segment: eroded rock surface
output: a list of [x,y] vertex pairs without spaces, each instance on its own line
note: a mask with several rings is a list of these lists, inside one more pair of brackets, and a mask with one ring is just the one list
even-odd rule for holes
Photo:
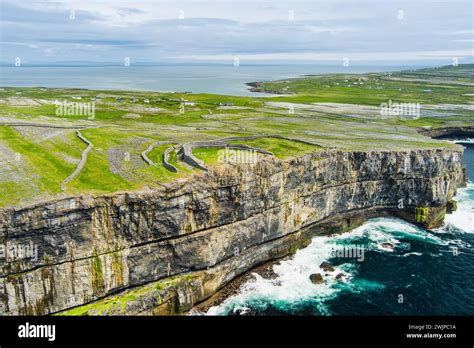
[[348,230],[361,223],[368,217],[393,214],[427,227],[438,225],[463,178],[461,149],[437,149],[399,152],[380,151],[344,153],[334,150],[309,154],[299,158],[282,161],[272,157],[265,157],[255,165],[210,167],[207,173],[151,191],[120,193],[97,197],[81,196],[23,208],[7,208],[0,210],[0,237],[4,245],[32,245],[38,247],[38,258],[2,259],[0,266],[0,313],[4,315],[47,314],[71,309],[68,314],[160,314],[184,312],[206,299],[237,276],[260,264],[289,254],[309,241],[312,236]]

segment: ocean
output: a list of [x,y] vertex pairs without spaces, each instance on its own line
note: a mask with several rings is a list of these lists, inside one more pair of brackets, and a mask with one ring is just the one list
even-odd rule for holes
[[242,64],[236,67],[231,64],[227,65],[169,65],[137,66],[131,65],[130,67],[120,66],[30,66],[26,65],[18,67],[10,66],[0,66],[0,86],[5,87],[44,87],[81,88],[105,90],[142,90],[166,92],[181,92],[208,93],[241,96],[271,96],[267,94],[250,92],[246,83],[257,81],[266,81],[296,77],[306,75],[333,73],[356,73],[393,71],[421,67],[409,66],[362,66],[352,65],[348,67],[338,66],[310,65],[294,65],[290,64],[278,65],[248,65]]
[[[252,279],[242,285],[239,292],[216,306],[210,308],[205,314],[216,315],[474,315],[474,309],[474,218],[474,143],[462,143],[466,148],[464,158],[469,178],[468,187],[457,190],[458,210],[451,215],[447,215],[444,227],[428,231],[396,218],[376,218],[345,234],[329,237],[314,237],[309,246],[296,252],[293,257],[273,266],[273,271],[277,276],[273,279],[265,279],[254,273]],[[321,272],[319,265],[324,261],[334,265],[335,271],[328,273],[323,284],[314,285],[309,278],[311,274]],[[333,250],[355,250],[362,247],[365,252],[363,259],[342,257]],[[334,279],[337,274],[342,274],[342,280]]]

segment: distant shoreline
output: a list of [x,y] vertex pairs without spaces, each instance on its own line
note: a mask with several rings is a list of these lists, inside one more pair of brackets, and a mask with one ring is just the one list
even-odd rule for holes
[[147,91],[165,93],[181,93],[188,91],[198,94],[202,93],[235,96],[253,96],[257,97],[281,95],[285,93],[264,93],[251,85],[257,81],[274,81],[284,79],[303,78],[307,76],[321,76],[329,74],[346,73],[352,74],[367,73],[373,73],[407,69],[409,66],[394,66],[390,65],[378,66],[352,66],[348,68],[331,65],[309,65],[305,64],[297,65],[281,64],[252,65],[244,64],[238,67],[226,65],[203,64],[191,65],[182,64],[174,65],[169,64],[157,65],[134,65],[127,67],[116,65],[96,65],[92,66],[74,65],[47,66],[37,65],[24,65],[19,68],[11,65],[1,66],[2,74],[0,81],[0,86],[29,87],[91,89],[96,90]]

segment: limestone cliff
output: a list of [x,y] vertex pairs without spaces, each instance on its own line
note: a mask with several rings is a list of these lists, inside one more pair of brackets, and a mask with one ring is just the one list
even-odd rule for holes
[[418,131],[419,133],[429,137],[436,138],[451,137],[455,138],[456,136],[461,138],[474,136],[474,126],[459,126],[457,127],[449,127],[431,128],[433,127],[425,128],[420,128]]
[[441,224],[445,211],[463,177],[460,149],[415,150],[402,152],[377,151],[345,153],[333,150],[312,153],[298,158],[283,161],[268,156],[254,165],[226,165],[210,168],[208,172],[185,181],[168,185],[159,190],[113,194],[99,197],[80,196],[22,208],[8,208],[0,210],[0,237],[3,244],[38,245],[38,260],[24,258],[0,262],[0,313],[4,315],[46,314],[69,310],[68,314],[160,314],[184,312],[210,296],[235,277],[263,262],[287,255],[306,243],[313,235],[343,231],[359,224],[367,217],[394,214],[428,227]]

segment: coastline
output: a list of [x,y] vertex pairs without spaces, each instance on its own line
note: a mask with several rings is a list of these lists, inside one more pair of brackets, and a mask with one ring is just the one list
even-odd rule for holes
[[[128,246],[120,230],[136,231],[136,223],[140,221],[142,236],[146,225],[151,226],[156,219],[147,212],[151,207],[158,214],[156,203],[160,196],[157,192],[146,196],[127,193],[122,199],[118,197],[108,202],[104,200],[77,201],[74,209],[50,206],[38,207],[33,211],[23,210],[13,215],[7,210],[1,211],[11,233],[19,228],[29,231],[43,229],[42,225],[58,225],[53,221],[63,221],[61,228],[87,238],[84,232],[91,228],[87,221],[96,221],[93,226],[94,239],[80,242],[75,248],[68,242],[78,260],[63,262],[70,258],[69,253],[51,260],[48,265],[17,265],[23,271],[8,278],[8,288],[43,283],[45,276],[51,278],[62,296],[52,299],[46,292],[41,306],[31,303],[30,307],[10,308],[11,314],[46,314],[64,309],[70,286],[78,283],[75,269],[81,269],[82,281],[90,277],[93,288],[87,291],[90,304],[81,303],[85,298],[75,297],[78,307],[70,310],[71,314],[167,314],[187,312],[197,303],[207,298],[238,275],[259,264],[291,254],[304,245],[316,234],[340,233],[358,226],[369,217],[382,216],[388,213],[416,222],[415,206],[398,209],[398,195],[406,191],[418,195],[413,197],[429,211],[432,203],[423,203],[428,197],[421,194],[434,185],[446,187],[447,191],[438,191],[435,199],[441,200],[443,208],[462,179],[461,170],[457,161],[451,162],[454,150],[420,150],[411,154],[416,162],[436,158],[444,162],[421,167],[416,164],[408,182],[400,176],[396,181],[400,191],[389,193],[394,184],[392,176],[399,168],[384,168],[392,175],[357,183],[356,197],[350,202],[355,183],[344,182],[315,188],[313,175],[303,175],[304,181],[292,179],[285,184],[290,191],[268,199],[275,202],[295,194],[290,188],[294,185],[300,190],[307,190],[313,187],[314,193],[298,194],[293,199],[294,208],[287,207],[286,203],[262,211],[251,213],[245,221],[223,221],[229,200],[222,201],[213,207],[214,213],[208,216],[216,227],[201,225],[187,229],[185,216],[178,236],[169,235],[165,240],[141,242],[143,237],[137,235],[132,245]],[[363,153],[350,155],[349,165],[358,167],[393,158],[402,166],[406,154],[393,152],[368,155]],[[312,162],[321,169],[315,171],[325,176],[336,174],[344,176],[344,171],[333,172],[329,169],[344,163],[341,156],[328,156],[326,161]],[[283,177],[289,178],[302,169],[314,173],[310,165],[313,156],[307,156],[292,162],[298,166],[289,166]],[[256,182],[247,188],[269,185],[269,192],[282,184],[271,179],[278,173],[270,171],[263,183]],[[437,225],[445,211],[434,207],[433,214],[424,223]],[[40,216],[45,207],[56,215],[39,220],[34,216]],[[211,182],[202,181],[201,192],[213,188]],[[268,170],[274,166],[264,160],[258,170]],[[333,200],[333,207],[328,210],[319,204]],[[177,206],[169,206],[174,216],[181,216]],[[154,265],[153,268],[132,268],[132,264],[143,265]],[[58,272],[69,275],[61,281],[55,276]],[[204,217],[203,211],[193,210],[192,215]],[[138,216],[128,221],[123,219],[130,214]],[[209,241],[213,252],[208,259]],[[117,244],[122,245],[119,250],[110,248]],[[12,221],[26,221],[21,226]],[[253,196],[252,203],[262,201]],[[247,205],[246,209],[255,209],[254,205]],[[228,175],[226,181],[238,174]],[[198,200],[202,203],[207,200],[203,197]],[[166,201],[173,202],[172,195]],[[42,294],[39,288],[35,296]],[[25,272],[33,266],[34,271]],[[371,164],[369,169],[378,167]],[[117,225],[121,221],[127,225]]]
[[[402,125],[401,134],[396,120],[389,120],[386,129],[366,120],[372,115],[357,115],[348,121],[334,114],[321,116],[321,120],[328,122],[326,134],[306,132],[310,121],[319,128],[321,124],[311,111],[303,110],[296,115],[276,112],[261,101],[186,94],[180,97],[155,95],[155,107],[148,107],[150,99],[143,99],[143,106],[131,91],[130,102],[123,102],[124,97],[100,95],[93,91],[74,89],[85,93],[70,98],[92,100],[106,99],[104,124],[89,122],[91,130],[85,136],[100,154],[109,148],[99,144],[106,134],[94,131],[115,121],[127,124],[129,118],[153,132],[151,121],[156,121],[159,130],[169,130],[163,150],[163,166],[169,170],[158,173],[173,180],[140,189],[117,189],[111,193],[81,192],[30,205],[21,204],[0,209],[0,231],[14,242],[40,245],[41,259],[13,261],[4,266],[0,278],[6,290],[0,302],[0,312],[9,315],[133,315],[184,314],[196,307],[207,308],[233,294],[255,269],[266,276],[272,277],[269,267],[308,244],[313,236],[337,234],[354,229],[372,217],[395,216],[428,229],[441,226],[446,214],[456,208],[453,198],[466,177],[461,162],[463,148],[447,142],[429,142],[425,135],[439,136],[472,134],[473,126],[462,127],[416,128],[414,122]],[[234,148],[258,150],[265,155],[253,164],[234,165],[230,163],[217,165],[210,150],[225,146],[223,139],[244,142]],[[33,97],[24,102],[42,105],[48,100],[38,98],[37,94],[52,97],[45,91],[28,91]],[[233,118],[242,112],[245,127],[256,121],[250,132],[235,122],[224,121],[226,117]],[[132,144],[138,149],[153,149],[156,132],[143,142]],[[139,166],[153,169],[161,158],[155,156],[154,161],[138,158]],[[21,101],[17,91],[10,91],[9,102]],[[284,128],[297,122],[295,129],[275,132],[279,127],[275,120]],[[188,103],[190,114],[176,112],[184,103]],[[346,126],[361,130],[352,140]],[[6,124],[7,134],[13,140],[17,131]],[[105,172],[115,158],[104,157]],[[211,123],[215,127],[207,134],[209,128],[200,126],[199,122]],[[87,121],[66,120],[77,128]],[[341,122],[340,132],[335,137],[334,121]],[[112,141],[126,137],[117,129]],[[175,119],[183,123],[183,127],[169,126]],[[108,114],[111,107],[123,108],[120,112]],[[182,177],[172,177],[179,171],[192,174]],[[202,158],[192,153],[194,149],[201,149]],[[243,130],[257,135],[241,136]],[[239,128],[229,133],[228,125]],[[202,130],[206,141],[198,140]],[[45,117],[42,122],[59,121]],[[268,123],[266,117],[278,117]],[[132,148],[124,145],[116,151]],[[373,106],[363,110],[375,111]]]
[[[174,93],[179,94],[188,91],[197,94],[212,94],[232,96],[265,97],[265,93],[249,92],[247,82],[256,79],[260,81],[270,81],[282,79],[296,79],[304,77],[308,70],[315,72],[311,76],[319,76],[335,73],[342,73],[359,74],[375,72],[382,72],[388,69],[403,70],[408,67],[404,65],[374,66],[359,66],[351,67],[349,71],[338,65],[322,65],[262,64],[250,65],[242,64],[238,67],[226,64],[186,65],[188,64],[148,65],[133,64],[126,68],[117,64],[104,66],[85,65],[71,66],[48,66],[24,65],[20,68],[8,65],[0,66],[3,74],[3,78],[0,87],[26,87],[69,88],[71,79],[75,81],[75,86],[81,89],[146,92]],[[98,81],[87,79],[83,78],[88,75],[98,78]],[[47,81],[49,76],[56,77],[52,82]],[[66,73],[70,77],[66,80],[62,78]],[[123,77],[129,82],[124,84]],[[273,92],[266,96],[275,96]]]
[[474,136],[474,126],[462,126],[458,127],[445,127],[435,128],[429,127],[431,128],[421,128],[417,130],[420,134],[433,138],[438,139],[461,138],[465,138]]
[[[281,262],[292,258],[294,254],[290,254],[275,260],[271,260],[262,264],[258,265],[235,278],[221,288],[213,295],[207,299],[195,305],[187,314],[190,315],[206,315],[210,308],[220,305],[229,298],[235,295],[239,294],[242,285],[250,281],[255,279],[254,274],[258,275],[264,279],[275,279],[277,276],[273,270],[273,267]],[[466,138],[474,134],[474,126],[472,127],[450,127],[431,130],[423,129],[417,130],[422,134],[434,138],[447,139],[451,137],[456,137],[460,139]],[[380,213],[382,214],[371,216],[365,216],[359,221],[357,225],[353,226],[349,231],[363,225],[369,219],[377,217],[386,217],[391,215],[388,213]],[[465,173],[464,182],[468,180]],[[241,315],[244,313],[235,313],[235,315]],[[336,235],[343,233],[346,231],[342,231]],[[464,187],[464,183],[459,187]]]

